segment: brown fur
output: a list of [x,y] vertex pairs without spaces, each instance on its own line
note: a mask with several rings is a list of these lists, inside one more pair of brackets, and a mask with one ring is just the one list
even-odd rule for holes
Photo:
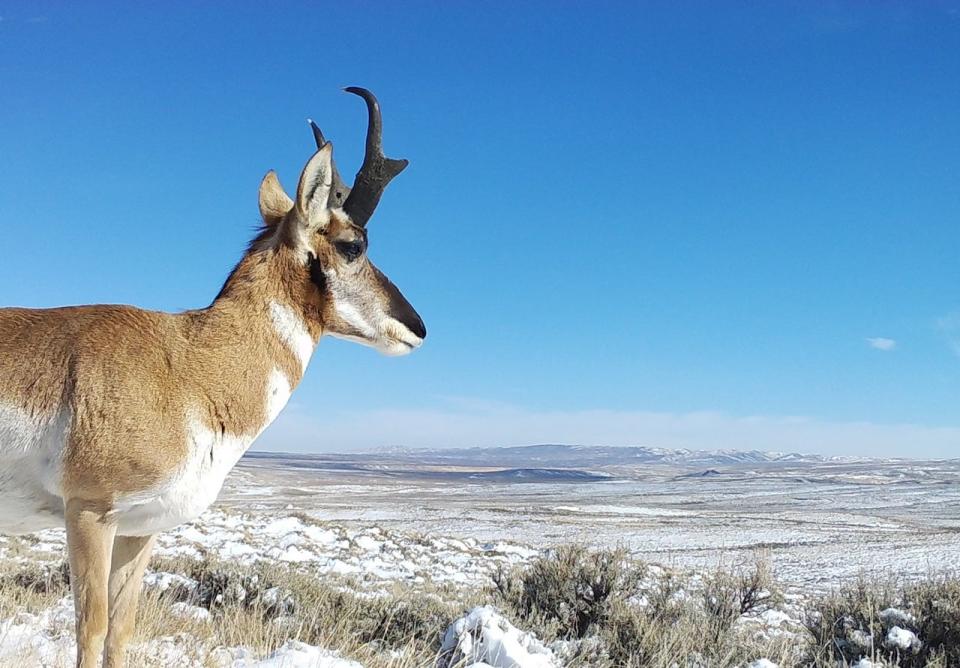
[[77,668],[97,668],[108,628],[108,576],[110,568],[110,558],[116,527],[105,520],[103,505],[82,500],[69,500],[66,504],[66,523],[72,589],[76,614]]
[[[272,368],[281,368],[293,387],[301,380],[301,366],[287,346],[278,340],[268,315],[269,301],[279,300],[298,310],[316,340],[323,331],[320,296],[304,300],[309,287],[304,268],[294,266],[291,250],[282,248],[249,253],[235,270],[221,297],[208,309],[177,314],[151,312],[125,306],[90,306],[40,310],[0,309],[0,376],[6,381],[0,388],[0,400],[26,409],[30,414],[47,415],[62,406],[70,409],[74,427],[64,455],[63,496],[112,501],[116,495],[150,488],[165,479],[187,452],[182,418],[188,406],[200,407],[205,424],[212,430],[238,434],[255,432],[266,420],[261,391]],[[299,281],[290,274],[305,274]],[[274,287],[291,284],[292,290]],[[296,297],[283,292],[300,292]]]
[[124,651],[134,631],[139,596],[144,571],[149,559],[155,536],[117,536],[114,541],[111,562],[111,569],[108,586],[109,608],[109,631],[106,639],[105,662],[104,668],[124,668]]

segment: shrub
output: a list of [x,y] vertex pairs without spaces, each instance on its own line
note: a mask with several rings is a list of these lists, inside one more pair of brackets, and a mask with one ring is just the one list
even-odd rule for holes
[[507,572],[498,570],[494,580],[499,605],[520,621],[550,630],[547,635],[564,639],[583,639],[594,625],[602,624],[608,614],[613,601],[626,599],[636,594],[645,571],[644,567],[628,561],[624,550],[591,551],[584,547],[571,545],[562,547],[537,560],[531,566]]
[[743,666],[760,657],[775,658],[786,668],[791,664],[786,641],[752,639],[733,626],[746,613],[760,610],[778,601],[769,568],[763,561],[752,567],[744,566],[732,572],[717,572],[706,577],[699,595],[691,594],[691,581],[669,571],[652,575],[646,566],[630,560],[622,550],[592,551],[580,546],[568,546],[549,553],[529,565],[495,575],[494,584],[495,601],[517,625],[532,631],[549,642],[566,665],[602,668],[635,668],[683,666],[726,667]]
[[807,627],[813,641],[812,657],[824,664],[839,661],[851,664],[863,658],[902,668],[915,668],[960,665],[960,579],[941,577],[917,583],[906,583],[899,586],[861,582],[815,603],[808,617]]
[[716,637],[728,632],[739,618],[747,614],[768,609],[781,602],[781,598],[776,588],[769,564],[766,560],[759,559],[751,565],[741,564],[732,571],[718,570],[706,575],[702,593],[704,609],[711,621],[710,630]]

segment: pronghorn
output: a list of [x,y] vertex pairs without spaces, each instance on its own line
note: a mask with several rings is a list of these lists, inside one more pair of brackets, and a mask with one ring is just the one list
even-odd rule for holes
[[407,166],[407,161],[386,158],[381,149],[382,123],[377,99],[367,89],[347,88],[367,102],[368,122],[365,157],[352,189],[343,184],[332,158],[332,148],[311,120],[317,149],[302,171],[293,201],[270,170],[259,185],[259,206],[264,225],[209,307],[177,314],[150,312],[127,306],[83,306],[40,310],[0,308],[0,533],[22,533],[65,524],[76,615],[78,667],[98,666],[102,652],[105,667],[123,666],[125,647],[132,633],[142,577],[155,534],[197,517],[215,500],[229,471],[267,425],[277,416],[300,381],[319,338],[327,334],[369,344],[388,354],[404,354],[420,346],[426,334],[422,319],[399,291],[367,258],[367,224],[388,182]]

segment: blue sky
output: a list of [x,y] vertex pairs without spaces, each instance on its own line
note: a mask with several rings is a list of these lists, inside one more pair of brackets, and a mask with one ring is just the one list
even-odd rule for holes
[[293,403],[259,444],[274,449],[328,450],[389,445],[454,446],[549,442],[783,449],[842,454],[958,455],[960,449],[960,2],[896,3],[295,3],[167,4],[0,2],[0,221],[6,252],[0,267],[0,304],[37,306],[105,302],[172,310],[204,306],[211,300],[257,224],[256,186],[270,167],[290,189],[312,146],[304,118],[316,118],[333,141],[342,173],[352,176],[360,160],[365,119],[361,103],[338,88],[356,84],[374,89],[384,106],[386,152],[411,159],[411,167],[391,185],[370,227],[371,255],[421,312],[430,333],[423,350],[396,360],[349,343],[324,340]]

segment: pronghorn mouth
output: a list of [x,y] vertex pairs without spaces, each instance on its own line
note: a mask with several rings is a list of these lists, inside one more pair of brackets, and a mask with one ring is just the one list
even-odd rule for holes
[[410,353],[420,347],[424,340],[411,332],[409,333],[404,333],[400,336],[389,336],[384,338],[385,345],[378,346],[384,354],[393,355],[405,355]]
[[406,352],[410,352],[418,348],[422,345],[422,339],[414,342],[407,340],[395,340],[395,343],[399,344],[403,346]]

